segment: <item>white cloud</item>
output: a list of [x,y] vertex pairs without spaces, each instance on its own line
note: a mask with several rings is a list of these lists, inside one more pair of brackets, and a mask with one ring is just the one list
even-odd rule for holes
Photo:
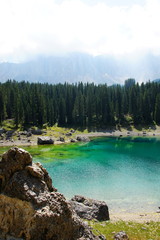
[[[114,0],[112,6],[108,4],[108,0],[94,1],[92,5],[90,1],[78,0],[4,0],[0,0],[0,60],[22,60],[33,55],[40,54],[54,54],[72,51],[82,51],[94,54],[123,54],[135,51],[148,51],[156,54],[160,54],[160,30],[159,26],[160,18],[160,2],[157,0],[147,0],[144,5],[144,0],[138,1],[129,1],[130,4],[126,5],[127,1],[123,0],[122,5],[118,4],[121,0]],[[143,4],[137,4],[142,1]]]

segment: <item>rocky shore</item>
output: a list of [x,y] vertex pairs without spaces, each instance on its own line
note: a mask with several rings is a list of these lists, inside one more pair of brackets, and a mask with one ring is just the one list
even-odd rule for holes
[[127,129],[116,130],[112,130],[98,131],[86,133],[73,130],[65,130],[63,133],[52,130],[48,131],[49,130],[40,130],[42,129],[32,130],[30,129],[26,131],[19,131],[0,129],[0,146],[33,146],[39,144],[56,144],[73,143],[79,141],[87,142],[90,141],[90,138],[95,137],[127,137],[160,137],[160,127],[155,128],[157,129],[149,129],[142,131],[135,130],[131,131],[125,130]]
[[22,131],[10,130],[8,131],[4,129],[0,129],[0,146],[32,146],[36,145],[57,144],[71,143],[78,142],[82,142],[80,141],[87,142],[91,140],[86,136],[77,135],[76,131],[72,129],[72,130],[69,131],[59,132],[58,133],[52,130],[45,131],[40,129],[35,130],[29,129],[26,131]]

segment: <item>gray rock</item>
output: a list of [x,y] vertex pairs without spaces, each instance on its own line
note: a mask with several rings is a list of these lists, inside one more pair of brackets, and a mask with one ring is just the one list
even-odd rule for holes
[[72,134],[73,133],[70,132],[66,133],[66,136],[72,136]]
[[87,142],[90,142],[90,139],[88,137],[82,136],[77,136],[76,140],[77,138],[77,141]]
[[63,137],[61,137],[60,136],[59,141],[64,142],[65,142],[65,138]]
[[5,138],[5,134],[0,134],[1,141],[2,140]]
[[12,136],[14,132],[14,130],[9,130],[11,131],[7,131],[6,134],[6,140],[10,139]]
[[94,200],[92,199],[86,198],[82,196],[76,195],[70,201],[70,205],[71,203],[72,208],[80,218],[86,219],[89,220],[95,219],[99,221],[104,221],[109,220],[109,213],[107,204],[103,201]]
[[75,133],[75,130],[73,129],[72,128],[70,132],[72,133]]
[[19,132],[18,136],[23,135],[28,137],[32,136],[32,135],[31,131],[23,131]]
[[127,235],[124,231],[121,231],[119,232],[114,235],[114,239],[117,240],[129,240],[128,236]]
[[143,227],[140,228],[143,230],[147,230],[147,228]]
[[6,130],[2,128],[1,130],[0,128],[0,134],[2,134],[6,132]]
[[45,132],[40,129],[31,129],[30,132],[35,135],[41,135]]
[[104,235],[99,235],[99,239],[103,240],[107,240],[106,239]]
[[70,142],[74,143],[74,142],[78,141],[72,138],[71,140],[70,138]]
[[27,135],[27,131],[22,131],[18,133],[21,135],[27,136],[25,135]]
[[37,144],[41,145],[50,144],[54,144],[54,140],[49,137],[38,137],[37,142]]
[[27,132],[27,137],[33,136],[32,135],[32,133],[31,132]]

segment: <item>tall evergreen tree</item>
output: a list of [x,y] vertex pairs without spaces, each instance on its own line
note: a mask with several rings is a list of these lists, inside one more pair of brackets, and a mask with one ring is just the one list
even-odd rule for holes
[[155,110],[154,115],[154,119],[157,124],[160,124],[160,92],[159,95],[158,93],[156,97]]

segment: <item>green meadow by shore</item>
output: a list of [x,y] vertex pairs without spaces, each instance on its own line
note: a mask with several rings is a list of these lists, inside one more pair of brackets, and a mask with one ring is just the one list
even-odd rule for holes
[[[72,139],[76,139],[78,135],[79,136],[90,137],[88,138],[97,137],[103,137],[114,136],[121,137],[125,136],[136,137],[136,136],[141,137],[160,137],[160,126],[156,125],[142,126],[119,127],[119,126],[115,127],[111,127],[104,129],[99,129],[93,128],[89,130],[87,129],[74,128],[58,127],[59,126],[55,125],[52,127],[46,127],[41,129],[42,131],[41,135],[36,134],[36,135],[32,134],[31,136],[25,136],[22,126],[18,127],[20,128],[15,128],[14,121],[13,119],[4,121],[4,123],[1,127],[3,130],[3,127],[6,131],[10,131],[14,133],[13,134],[9,139],[7,139],[1,135],[0,140],[0,145],[1,147],[10,146],[32,146],[37,145],[37,138],[40,136],[47,136],[51,137],[54,141],[55,145],[59,144],[70,143]],[[71,136],[67,136],[67,133],[70,133],[73,129],[73,134],[72,132]],[[64,138],[64,141],[59,141],[60,137]],[[34,129],[39,129],[36,127],[31,127]],[[19,135],[22,134],[22,136]]]

